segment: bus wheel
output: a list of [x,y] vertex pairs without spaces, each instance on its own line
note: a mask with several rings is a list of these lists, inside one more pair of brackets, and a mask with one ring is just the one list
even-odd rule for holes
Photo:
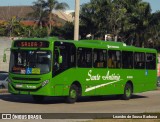
[[34,95],[32,96],[34,100],[36,103],[40,103],[44,101],[44,96],[36,95]]
[[127,83],[125,86],[124,91],[124,95],[123,93],[122,97],[124,100],[129,100],[131,98],[133,89],[130,83]]
[[71,85],[69,92],[69,96],[67,96],[66,101],[68,103],[75,103],[78,97],[78,87],[77,86],[73,84],[74,85]]

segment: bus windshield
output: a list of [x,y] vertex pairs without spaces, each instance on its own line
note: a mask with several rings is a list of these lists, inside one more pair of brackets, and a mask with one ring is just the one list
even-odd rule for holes
[[50,69],[51,65],[51,52],[49,51],[39,51],[35,50],[30,51],[26,50],[13,50],[11,51],[10,68],[10,72],[18,74],[45,74],[49,72],[50,72],[51,68]]

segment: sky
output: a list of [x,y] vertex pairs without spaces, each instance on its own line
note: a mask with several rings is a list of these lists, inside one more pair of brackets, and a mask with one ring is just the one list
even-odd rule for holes
[[[37,0],[0,0],[0,6],[13,6],[28,5],[32,5],[33,2]],[[160,0],[142,0],[148,2],[149,2],[151,6],[152,10],[152,12],[154,12],[158,10],[160,10]],[[57,0],[60,2],[65,2],[69,4],[67,5],[69,5],[71,10],[75,10],[74,9],[75,0]],[[86,3],[90,1],[91,0],[80,0],[80,4]]]

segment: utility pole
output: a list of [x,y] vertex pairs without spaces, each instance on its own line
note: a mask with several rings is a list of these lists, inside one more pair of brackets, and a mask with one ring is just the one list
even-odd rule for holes
[[74,40],[77,41],[79,40],[79,12],[80,6],[79,8],[80,2],[80,0],[75,0],[75,14],[74,27]]

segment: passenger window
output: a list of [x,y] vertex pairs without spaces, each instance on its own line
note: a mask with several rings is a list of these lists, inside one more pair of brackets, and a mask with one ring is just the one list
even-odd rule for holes
[[137,52],[134,54],[134,68],[137,69],[145,69],[145,53]]
[[93,64],[95,68],[106,68],[107,66],[107,51],[105,50],[98,49],[94,49],[93,54]]
[[73,46],[71,46],[69,50],[69,63],[70,67],[75,67],[76,65],[76,48]]
[[78,62],[77,60],[78,64],[78,67],[88,67],[86,68],[91,67],[92,67],[92,49],[86,48],[78,48],[77,54],[78,58]]
[[146,56],[146,69],[156,69],[156,54],[151,53],[147,53]]
[[132,69],[133,67],[133,52],[127,51],[123,51],[122,54],[122,68],[127,69]]
[[108,52],[108,60],[107,64],[109,68],[121,68],[121,52],[120,51],[110,50]]

